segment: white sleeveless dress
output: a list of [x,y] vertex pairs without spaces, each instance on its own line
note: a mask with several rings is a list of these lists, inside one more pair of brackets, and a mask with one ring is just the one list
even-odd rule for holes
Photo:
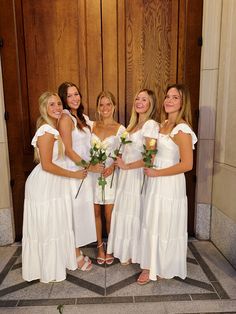
[[[94,188],[94,203],[97,204],[113,204],[115,199],[117,180],[118,173],[118,169],[115,169],[114,174],[113,180],[112,187],[111,186],[112,175],[106,177],[107,184],[105,186],[105,200],[103,203],[102,194],[102,190],[101,186],[98,185],[98,177],[101,175],[96,173],[93,174]],[[106,155],[109,156],[109,154],[114,155],[114,150],[119,148],[120,142],[120,136],[124,133],[125,129],[126,128],[122,125],[121,125],[118,130],[116,135],[113,135],[106,138],[102,141],[100,139],[96,134],[92,133],[91,142],[96,141],[101,145],[105,147],[106,147]],[[105,167],[108,167],[114,162],[112,158],[108,157],[105,164]]]
[[[141,202],[144,194],[141,195],[141,191],[144,175],[143,168],[137,168],[139,169],[124,170],[120,169],[117,188],[116,196],[111,219],[111,229],[109,234],[107,251],[109,254],[113,253],[115,257],[119,258],[122,264],[131,259],[133,263],[139,262],[140,241],[140,235],[141,219],[142,215],[141,210]],[[143,144],[145,144],[145,138],[152,138],[157,139],[158,135],[158,124],[153,120],[148,120],[140,130],[130,134],[127,138],[133,142],[125,145],[122,157],[125,163],[135,162],[136,161],[142,159]]]
[[[93,196],[93,187],[92,174],[88,173],[87,177],[85,178],[79,193],[76,199],[75,198],[77,192],[79,187],[82,180],[80,179],[75,179],[71,178],[70,181],[71,194],[73,205],[73,222],[75,237],[76,247],[81,247],[93,242],[97,240],[96,234],[95,217],[94,213]],[[91,133],[89,127],[84,127],[83,130],[78,129],[77,124],[76,118],[71,115],[69,111],[65,109],[63,113],[68,115],[72,119],[74,126],[72,133],[72,147],[75,152],[84,160],[89,161],[89,151],[91,147],[90,143],[91,139]],[[68,170],[75,171],[82,168],[76,165],[70,158],[66,156],[66,166]],[[88,124],[88,119],[86,115],[85,117]]]
[[[141,231],[141,239],[140,244],[141,256],[140,265],[142,269],[150,269],[150,279],[155,281],[157,275],[163,278],[169,279],[178,276],[183,279],[186,277],[187,269],[186,257],[187,251],[187,203],[185,177],[184,173],[175,175],[155,177],[148,177],[146,193],[143,206],[143,217]],[[154,161],[155,167],[160,169],[169,167],[179,163],[180,156],[178,147],[171,138],[180,131],[191,134],[193,149],[197,140],[196,136],[190,127],[186,123],[181,123],[176,126],[169,135],[159,134],[157,147],[158,151]]]
[[[22,250],[22,277],[28,282],[39,278],[41,282],[60,281],[66,279],[66,268],[74,271],[77,267],[75,252],[75,246],[73,229],[72,224],[72,204],[68,178],[52,174],[43,170],[40,163],[33,169],[26,182],[25,191],[23,227]],[[53,163],[65,168],[65,161],[58,157],[58,131],[46,123],[38,129],[31,143],[36,148],[38,138],[46,133],[53,133],[55,139],[53,151]]]

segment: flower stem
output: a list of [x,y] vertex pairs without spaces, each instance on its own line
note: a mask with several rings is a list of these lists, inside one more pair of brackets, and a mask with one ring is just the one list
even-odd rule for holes
[[115,170],[115,166],[112,173],[111,183],[110,184],[110,188],[112,188],[114,176]]
[[144,186],[145,180],[145,176],[144,174],[143,179],[141,190],[141,194],[142,194]]
[[77,192],[75,198],[76,199],[79,193],[81,188],[84,181],[84,179],[83,179],[80,184]]

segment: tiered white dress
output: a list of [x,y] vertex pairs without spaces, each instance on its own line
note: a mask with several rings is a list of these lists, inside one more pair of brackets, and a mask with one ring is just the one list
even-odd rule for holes
[[[33,170],[26,181],[25,192],[23,228],[22,251],[22,277],[28,282],[39,278],[41,282],[60,281],[66,279],[66,268],[73,270],[77,268],[74,237],[72,225],[72,204],[68,178],[63,177],[52,174],[43,170],[40,162]],[[53,163],[63,167],[65,162],[63,159],[58,157],[58,131],[46,123],[38,129],[32,141],[32,145],[36,147],[38,138],[46,133],[52,133],[55,139],[53,151]]]
[[[93,242],[97,241],[96,231],[94,210],[93,199],[93,187],[92,174],[88,173],[87,177],[85,178],[77,198],[75,198],[79,187],[82,180],[78,179],[70,179],[71,195],[73,203],[73,222],[75,237],[76,247],[81,247]],[[72,131],[72,148],[80,157],[86,161],[89,161],[89,151],[91,147],[90,143],[91,139],[91,133],[89,127],[84,127],[83,130],[78,129],[77,124],[76,118],[71,115],[69,111],[65,109],[63,113],[67,114],[72,120],[74,124],[74,128]],[[76,165],[70,158],[66,156],[66,165],[68,170],[75,171],[82,168]],[[88,122],[88,118],[85,115],[85,117]]]
[[[97,204],[113,204],[115,199],[117,180],[118,173],[118,169],[115,169],[114,174],[112,185],[112,188],[111,185],[112,175],[106,177],[105,193],[104,194],[105,198],[103,199],[106,201],[103,201],[102,194],[102,190],[101,186],[98,185],[98,177],[101,175],[96,173],[93,174],[94,186],[94,203]],[[101,145],[106,148],[106,155],[108,156],[111,154],[113,157],[115,149],[118,149],[120,144],[120,138],[122,134],[125,130],[125,126],[121,125],[118,130],[116,135],[113,135],[106,138],[102,141],[100,139],[96,134],[92,133],[91,142],[92,143],[95,141],[99,143]],[[112,158],[108,157],[105,163],[105,167],[108,167],[114,162]]]
[[[170,176],[150,177],[148,179],[146,193],[144,201],[143,216],[141,231],[141,239],[140,243],[141,255],[140,265],[142,269],[150,269],[150,279],[155,281],[157,275],[163,278],[169,279],[178,276],[183,279],[186,277],[187,269],[186,261],[187,247],[187,203],[185,177],[184,173]],[[193,149],[197,139],[195,134],[187,124],[181,123],[176,126],[169,135],[159,134],[157,147],[158,151],[154,161],[155,167],[160,169],[169,167],[179,163],[180,156],[178,147],[171,138],[180,131],[191,134]]]
[[[111,254],[120,259],[121,263],[125,263],[131,258],[133,263],[139,262],[140,254],[140,231],[142,214],[141,209],[141,204],[143,193],[141,196],[141,191],[144,175],[143,168],[137,168],[139,169],[124,170],[120,169],[116,195],[111,221],[111,228],[108,241],[107,253]],[[141,129],[133,133],[129,134],[128,139],[133,142],[125,145],[122,157],[125,163],[135,162],[136,161],[142,159],[143,144],[145,144],[145,138],[151,138],[158,139],[158,124],[153,120],[148,120]]]

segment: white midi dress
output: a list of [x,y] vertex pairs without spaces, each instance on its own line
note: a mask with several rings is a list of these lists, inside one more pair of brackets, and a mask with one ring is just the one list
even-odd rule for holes
[[[131,259],[133,263],[138,263],[140,256],[140,231],[142,214],[141,209],[141,203],[143,195],[141,192],[144,174],[142,167],[137,169],[125,170],[120,169],[114,206],[112,213],[110,235],[109,233],[107,252],[109,254],[113,253],[115,257],[119,258],[121,263],[124,263]],[[128,135],[127,139],[133,142],[125,145],[122,157],[125,163],[135,162],[142,159],[143,145],[145,142],[145,138],[152,138],[157,139],[158,135],[158,124],[153,120],[148,120],[143,126],[142,128],[135,132]]]
[[[77,267],[75,252],[75,246],[73,229],[72,224],[72,208],[71,195],[69,185],[69,179],[64,177],[52,174],[43,170],[40,163],[33,169],[26,182],[25,191],[23,227],[22,250],[22,276],[26,281],[30,281],[38,279],[42,282],[61,281],[66,278],[66,268],[74,271]],[[36,147],[38,138],[46,133],[52,133],[55,139],[53,151],[53,163],[65,168],[64,160],[58,157],[58,131],[46,123],[38,129],[32,141],[32,145]]]
[[[92,173],[88,173],[87,177],[84,180],[77,198],[75,198],[77,192],[82,180],[80,179],[75,179],[71,178],[70,181],[71,194],[73,205],[73,224],[74,228],[76,248],[81,247],[96,241],[97,240],[96,231],[94,210],[93,199],[94,192],[93,191],[93,186]],[[65,109],[63,113],[67,114],[72,120],[74,125],[74,129],[72,131],[72,147],[75,152],[83,159],[88,162],[90,158],[89,157],[89,151],[91,147],[90,143],[91,139],[91,132],[88,127],[84,127],[83,130],[78,129],[77,124],[76,118],[71,115],[69,111]],[[70,158],[66,156],[66,166],[68,170],[75,171],[83,168],[76,165]],[[86,120],[89,119],[85,115]]]
[[[176,175],[155,177],[149,177],[147,183],[146,193],[143,205],[143,217],[141,231],[141,238],[140,243],[141,257],[140,264],[141,268],[150,270],[149,279],[156,280],[157,275],[163,278],[169,279],[177,276],[183,279],[186,277],[187,269],[186,257],[187,251],[187,202],[185,178],[184,172]],[[171,138],[180,131],[191,134],[193,148],[197,140],[196,136],[189,126],[185,123],[181,123],[174,128],[169,135],[159,134],[157,147],[158,151],[154,161],[155,167],[159,169],[163,168],[167,168],[179,163],[180,156],[178,147]]]
[[[93,174],[94,201],[95,204],[113,204],[115,199],[116,189],[117,183],[118,169],[115,169],[112,183],[111,187],[112,173],[110,176],[106,177],[106,180],[107,184],[105,185],[104,194],[104,201],[102,195],[102,189],[100,185],[99,187],[98,181],[98,177],[101,175],[96,173]],[[101,146],[105,148],[106,154],[107,156],[112,155],[110,156],[114,156],[114,151],[119,148],[120,144],[120,139],[121,135],[125,132],[125,127],[121,124],[116,134],[108,137],[103,140],[100,140],[100,139],[96,134],[92,133],[91,142],[92,143],[96,142]],[[114,161],[111,157],[107,157],[105,164],[105,167],[109,167]]]

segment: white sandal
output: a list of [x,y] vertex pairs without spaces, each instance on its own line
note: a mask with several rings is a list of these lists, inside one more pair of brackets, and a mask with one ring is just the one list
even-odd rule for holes
[[[92,263],[88,256],[84,256],[82,251],[79,251],[82,253],[76,258],[77,262],[77,265],[79,270],[84,271],[90,271],[92,268]],[[84,261],[83,265],[81,266],[79,266],[79,262],[82,262],[80,261]]]

